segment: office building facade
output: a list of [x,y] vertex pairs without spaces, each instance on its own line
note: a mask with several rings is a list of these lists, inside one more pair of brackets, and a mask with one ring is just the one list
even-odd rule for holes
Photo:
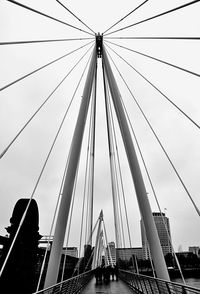
[[[165,216],[165,213],[155,212],[152,213],[157,230],[160,242],[164,256],[169,253],[172,253],[172,248],[170,240],[171,240],[171,236],[169,220],[170,219]],[[143,259],[149,259],[150,257],[149,248],[146,236],[144,225],[142,219],[141,222],[141,231],[142,241],[143,255]]]

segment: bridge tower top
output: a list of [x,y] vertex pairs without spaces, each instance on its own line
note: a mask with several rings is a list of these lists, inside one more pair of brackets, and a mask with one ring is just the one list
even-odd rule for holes
[[97,53],[97,57],[100,58],[102,57],[102,50],[103,36],[103,35],[99,33],[97,34],[96,35],[96,43]]

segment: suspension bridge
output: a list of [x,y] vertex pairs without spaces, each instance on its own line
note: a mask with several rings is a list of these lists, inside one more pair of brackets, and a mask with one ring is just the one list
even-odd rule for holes
[[[198,21],[199,1],[173,1],[161,5],[158,1],[138,1],[123,7],[124,17],[120,11],[118,20],[100,32],[93,28],[68,6],[67,1],[24,1],[2,0],[2,28],[7,22],[8,30],[1,34],[0,46],[3,69],[0,88],[2,104],[1,117],[1,134],[0,167],[2,176],[1,193],[2,226],[7,226],[10,216],[3,211],[12,208],[19,198],[25,198],[22,211],[16,207],[10,220],[11,226],[6,229],[10,236],[2,239],[2,245],[8,249],[1,260],[0,287],[8,293],[22,289],[21,293],[188,293],[200,293],[200,289],[186,285],[173,245],[173,239],[168,235],[183,283],[179,284],[171,282],[152,213],[152,206],[162,214],[164,207],[171,212],[181,204],[184,213],[177,212],[177,222],[183,223],[182,234],[187,226],[188,232],[186,238],[193,241],[189,227],[184,220],[188,206],[194,214],[195,229],[200,215],[198,202],[199,144],[199,105],[198,96],[200,72],[198,58]],[[116,248],[133,247],[132,237],[136,234],[135,215],[143,220],[154,276],[149,277],[139,273],[136,258],[132,270],[118,269],[119,280],[97,284],[95,280],[96,269],[102,266],[102,256],[105,256],[105,265],[116,266],[108,246],[110,240],[115,240]],[[20,276],[19,263],[14,270],[12,261],[20,250],[18,243],[24,230],[27,234],[24,243],[34,251],[41,237],[38,231],[38,221],[49,236],[47,248],[44,255],[37,281],[32,288],[23,288],[23,280],[31,281],[27,265],[27,275]],[[79,243],[79,260],[71,277],[66,279],[64,270],[59,278],[63,249],[73,242]],[[99,2],[92,14],[103,23],[107,12],[115,16],[115,7],[107,8]],[[14,283],[8,279],[10,273],[15,276]],[[14,214],[17,210],[20,215],[19,220]],[[183,193],[187,201],[183,205]],[[85,11],[83,2],[80,12]],[[31,237],[34,241],[30,247]],[[147,100],[155,101],[146,104]],[[33,261],[33,257],[26,263]],[[171,185],[171,190],[166,188]]]

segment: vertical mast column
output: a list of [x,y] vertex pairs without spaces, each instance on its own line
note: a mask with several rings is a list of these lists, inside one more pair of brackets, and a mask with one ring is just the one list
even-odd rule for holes
[[57,282],[57,278],[59,270],[60,263],[64,240],[67,223],[69,212],[72,196],[74,185],[75,177],[79,160],[81,149],[82,141],[88,109],[92,90],[96,70],[97,58],[96,47],[95,45],[90,63],[81,103],[74,133],[72,141],[71,152],[67,169],[59,210],[57,220],[51,252],[50,256],[44,288],[50,287]]
[[152,213],[148,199],[140,168],[134,146],[132,140],[128,125],[121,101],[121,96],[110,65],[110,64],[105,50],[103,46],[102,54],[103,64],[107,78],[116,113],[122,136],[128,160],[134,184],[139,207],[140,211],[145,227],[146,233],[150,248],[151,255],[153,260],[157,276],[159,278],[167,280],[170,280],[163,254],[158,235],[157,230],[153,218]]

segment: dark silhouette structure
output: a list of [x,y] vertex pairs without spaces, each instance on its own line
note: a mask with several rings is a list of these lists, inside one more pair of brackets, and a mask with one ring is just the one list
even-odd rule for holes
[[[30,203],[25,217],[20,229],[12,250],[7,261],[6,265],[0,278],[0,293],[3,289],[5,293],[9,294],[12,293],[17,293],[26,294],[33,293],[36,288],[36,274],[37,259],[38,241],[42,236],[38,233],[39,227],[38,228],[39,218],[38,207],[36,201],[32,199]],[[12,216],[10,219],[11,226],[7,227],[6,229],[9,235],[3,247],[2,254],[0,262],[0,268],[3,265],[11,245],[19,226],[20,222],[29,202],[29,199],[19,199],[14,208]]]
[[99,32],[96,36],[96,43],[97,53],[97,57],[100,58],[102,57],[102,34],[101,36]]

